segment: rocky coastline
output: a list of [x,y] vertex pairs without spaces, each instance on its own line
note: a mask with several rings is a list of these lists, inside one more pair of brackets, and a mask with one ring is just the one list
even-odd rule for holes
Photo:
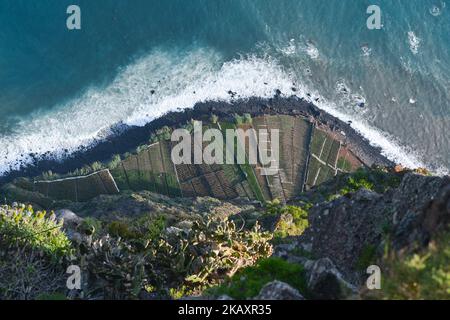
[[55,173],[63,173],[72,171],[88,163],[108,161],[113,155],[126,153],[147,142],[149,137],[152,133],[165,126],[175,128],[194,119],[207,118],[213,113],[222,118],[231,118],[235,114],[247,113],[253,116],[264,115],[300,115],[310,119],[323,129],[331,133],[345,136],[345,141],[360,160],[369,167],[374,164],[382,166],[391,166],[395,164],[382,155],[379,148],[372,146],[370,142],[353,129],[351,125],[321,110],[312,103],[294,96],[287,98],[278,95],[270,99],[253,98],[246,100],[238,100],[231,103],[216,101],[209,101],[196,104],[193,108],[170,112],[150,122],[143,127],[129,126],[120,123],[111,128],[109,136],[105,139],[94,142],[91,146],[83,148],[61,160],[51,159],[49,155],[39,158],[35,155],[30,155],[36,160],[31,164],[23,164],[20,170],[13,170],[0,177],[0,185],[9,182],[18,177],[33,177],[50,170]]

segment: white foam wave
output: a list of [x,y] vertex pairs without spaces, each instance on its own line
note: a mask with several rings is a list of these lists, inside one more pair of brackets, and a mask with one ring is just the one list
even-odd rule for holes
[[306,52],[309,57],[314,60],[318,59],[320,55],[318,48],[313,44],[310,42],[308,42],[306,48]]
[[410,47],[411,52],[414,54],[418,54],[421,43],[421,39],[412,31],[409,31],[408,34],[408,39]]
[[161,50],[157,50],[132,64],[120,72],[115,80],[105,88],[90,88],[82,96],[71,101],[46,114],[35,114],[32,118],[17,124],[15,132],[7,136],[0,137],[0,175],[12,170],[20,169],[21,165],[28,164],[33,160],[32,154],[39,157],[46,156],[56,159],[61,159],[83,147],[88,146],[108,133],[111,126],[119,122],[124,122],[130,125],[144,125],[155,118],[173,110],[192,107],[198,102],[209,100],[232,100],[229,91],[236,92],[235,98],[245,98],[253,96],[271,97],[278,88],[286,93],[293,84],[275,61],[260,59],[253,57],[222,63],[222,58],[215,51],[206,49],[196,49],[183,54]]
[[356,116],[351,116],[343,112],[339,111],[337,107],[332,103],[320,99],[319,102],[314,102],[318,107],[335,117],[345,122],[351,122],[352,129],[354,129],[369,141],[371,145],[381,148],[381,153],[389,159],[394,162],[409,168],[427,167],[425,165],[413,151],[400,144],[397,139],[380,130],[370,126],[370,124],[366,121]]
[[367,57],[371,56],[372,50],[368,45],[363,45],[362,47],[361,45],[362,55],[363,57]]
[[[291,93],[293,79],[276,61],[269,58],[246,57],[223,63],[221,56],[212,50],[196,49],[182,55],[176,52],[156,51],[134,63],[120,72],[116,79],[106,88],[91,88],[80,97],[47,114],[37,115],[30,120],[19,123],[15,132],[8,136],[0,137],[0,175],[33,161],[31,154],[60,159],[104,137],[110,127],[120,121],[130,125],[142,126],[150,121],[168,112],[181,108],[192,108],[197,102],[208,101],[228,101],[253,97],[271,98],[277,89],[285,93]],[[364,121],[341,112],[334,104],[328,102],[317,93],[308,98],[325,111],[344,121],[352,121],[352,126],[375,146],[381,147],[383,154],[395,162],[412,168],[425,166],[411,152],[403,147],[391,137],[371,127]],[[296,82],[298,97],[307,97],[307,93],[314,93]],[[230,95],[230,90],[236,94]],[[319,102],[315,101],[318,96]]]

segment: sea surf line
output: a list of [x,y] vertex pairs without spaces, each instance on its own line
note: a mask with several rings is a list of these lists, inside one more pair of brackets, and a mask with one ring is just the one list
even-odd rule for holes
[[[51,113],[40,115],[19,123],[12,135],[0,137],[0,145],[2,149],[0,156],[0,175],[30,164],[36,159],[54,159],[61,160],[82,148],[90,147],[108,136],[113,125],[121,122],[130,126],[142,126],[170,111],[193,107],[197,102],[214,101],[222,101],[231,102],[238,99],[247,99],[252,97],[271,98],[279,90],[285,98],[293,94],[292,89],[293,80],[275,59],[250,56],[223,62],[222,57],[216,51],[206,48],[200,48],[181,53],[177,51],[157,50],[131,64],[121,71],[113,82],[105,88],[90,88],[80,97],[72,100]],[[380,131],[370,127],[364,122],[340,112],[318,94],[309,95],[310,90],[297,84],[296,96],[309,100],[323,110],[344,121],[353,121],[352,126],[375,146],[382,148],[382,153],[392,160],[409,167],[423,166],[421,162]],[[237,93],[231,96],[229,91]]]

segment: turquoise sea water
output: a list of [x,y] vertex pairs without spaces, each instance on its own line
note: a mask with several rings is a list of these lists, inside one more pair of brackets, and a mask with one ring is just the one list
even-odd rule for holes
[[[118,122],[134,125],[142,125],[169,110],[191,107],[197,102],[211,99],[230,100],[229,90],[237,92],[239,98],[254,96],[271,97],[277,88],[287,95],[320,97],[319,107],[347,121],[352,121],[354,127],[392,159],[410,166],[425,166],[444,173],[450,169],[450,10],[445,1],[435,0],[187,0],[1,0],[0,5],[0,174],[30,158],[29,153],[61,158],[66,150],[73,151],[107,135],[109,127]],[[72,4],[80,5],[82,15],[82,30],[69,32],[66,27],[66,8]],[[366,26],[366,8],[374,3],[382,9],[382,30],[369,30]]]

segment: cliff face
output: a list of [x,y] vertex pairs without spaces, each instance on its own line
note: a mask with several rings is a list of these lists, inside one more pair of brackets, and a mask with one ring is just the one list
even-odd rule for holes
[[[427,176],[407,171],[395,173],[380,169],[364,169],[351,174],[342,174],[319,186],[299,195],[288,207],[274,201],[263,208],[259,202],[246,199],[226,201],[210,198],[172,198],[146,191],[134,192],[130,191],[115,195],[103,195],[86,202],[55,201],[56,215],[47,219],[27,207],[15,204],[12,208],[0,207],[0,252],[2,259],[0,265],[0,287],[8,289],[0,294],[4,299],[11,298],[18,280],[14,271],[24,258],[36,265],[40,281],[31,283],[32,291],[20,293],[22,298],[36,298],[50,290],[72,298],[107,299],[131,299],[179,298],[194,295],[206,298],[239,298],[282,299],[425,298],[448,298],[450,257],[448,245],[450,214],[450,178]],[[64,265],[82,262],[84,278],[82,291],[67,290],[64,286]],[[367,278],[366,270],[369,265],[379,265],[383,279],[382,290],[368,291],[365,282]],[[49,229],[55,221],[63,221],[62,229],[47,235],[39,232],[38,226]],[[55,261],[55,252],[71,252],[71,259],[58,255]],[[17,244],[18,233],[28,236]],[[32,219],[38,221],[30,224],[19,219]]]
[[[415,252],[427,247],[437,235],[443,232],[447,232],[450,219],[450,178],[418,175],[413,173],[408,173],[403,175],[401,182],[397,187],[389,189],[385,192],[377,192],[375,184],[372,190],[362,189],[345,195],[334,200],[318,203],[309,210],[309,227],[304,234],[294,241],[295,245],[308,250],[316,257],[331,259],[347,280],[356,285],[362,285],[367,277],[366,268],[371,264],[376,264],[379,257],[383,255],[387,245],[394,251],[405,254]],[[321,186],[321,191],[315,191],[304,198],[314,199],[316,192],[332,194],[336,192],[336,181]]]
[[[153,123],[138,135],[145,135],[145,142],[130,152],[108,157],[102,162],[86,163],[90,153],[74,162],[69,161],[72,173],[64,165],[58,166],[59,175],[49,172],[33,178],[19,178],[1,187],[1,196],[13,206],[0,208],[0,278],[1,298],[14,298],[15,291],[18,262],[31,259],[39,271],[51,270],[59,283],[33,283],[33,294],[24,298],[35,298],[46,290],[63,292],[65,297],[128,299],[176,298],[199,295],[216,298],[223,293],[233,298],[312,299],[342,299],[368,297],[365,292],[366,268],[375,264],[381,268],[386,291],[378,291],[377,298],[409,298],[448,297],[450,256],[448,245],[448,228],[450,212],[450,177],[432,177],[423,172],[390,168],[391,163],[346,124],[322,112],[304,101],[275,99],[268,101],[253,100],[235,105],[216,103],[199,105],[193,110],[169,114]],[[263,176],[261,161],[254,164],[174,164],[170,155],[174,144],[170,139],[171,130],[182,127],[192,130],[192,119],[203,121],[204,127],[223,131],[229,129],[280,130],[280,162],[275,175]],[[65,289],[63,267],[74,263],[73,256],[82,266],[85,276],[82,292]],[[56,210],[56,214],[36,212],[28,204],[41,209]],[[51,227],[54,232],[42,234],[39,226]],[[246,149],[237,140],[233,147]],[[117,139],[131,138],[128,133]]]

